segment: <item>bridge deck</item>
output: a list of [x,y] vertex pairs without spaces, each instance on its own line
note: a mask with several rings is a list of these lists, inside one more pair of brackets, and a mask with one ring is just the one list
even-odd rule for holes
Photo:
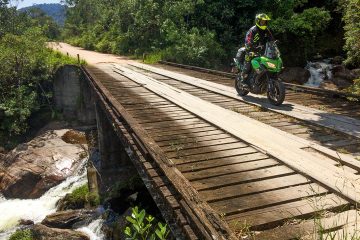
[[[351,204],[346,199],[350,200],[358,193],[343,193],[314,177],[299,173],[290,162],[280,161],[276,153],[267,154],[256,146],[220,126],[205,120],[182,106],[171,101],[163,95],[155,93],[142,84],[131,79],[130,75],[125,76],[110,64],[103,64],[96,67],[88,67],[87,70],[96,84],[101,85],[99,89],[103,97],[117,112],[112,118],[128,116],[136,123],[137,128],[147,139],[140,139],[145,150],[137,150],[140,156],[149,151],[164,162],[147,162],[143,159],[144,164],[138,168],[148,171],[148,177],[156,181],[155,188],[162,193],[164,199],[176,218],[175,223],[181,225],[188,238],[212,238],[213,231],[217,231],[220,238],[229,239],[243,236],[256,231],[256,239],[292,239],[300,235],[311,238],[316,230],[313,220],[299,221],[326,211],[327,214],[319,216],[325,234],[331,234],[342,228],[347,229],[352,223],[357,222],[356,211],[350,210]],[[132,142],[134,137],[126,128],[126,123],[117,121],[118,128],[123,131]],[[319,161],[326,166],[333,166],[337,164],[333,159],[322,160],[319,156]],[[352,176],[358,171],[353,169],[345,169],[345,176]],[[201,93],[202,89],[188,88],[190,93]],[[217,96],[208,96],[218,98],[220,104],[223,100]],[[349,216],[348,220],[344,221],[344,216]],[[355,227],[349,227],[350,233]]]

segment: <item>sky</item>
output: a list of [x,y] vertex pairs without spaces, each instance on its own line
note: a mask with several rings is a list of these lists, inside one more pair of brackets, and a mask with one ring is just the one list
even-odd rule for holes
[[13,6],[17,6],[18,9],[25,7],[31,6],[35,4],[52,3],[60,3],[61,0],[11,0],[11,5]]

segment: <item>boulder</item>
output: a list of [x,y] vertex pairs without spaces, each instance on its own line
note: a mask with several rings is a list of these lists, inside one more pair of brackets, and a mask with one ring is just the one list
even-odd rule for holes
[[337,89],[341,90],[345,89],[351,86],[352,85],[352,81],[349,81],[343,78],[339,77],[334,77],[330,80],[339,88]]
[[341,78],[348,81],[352,81],[356,77],[351,70],[347,69],[344,65],[334,65],[332,69],[332,71],[334,78],[336,77]]
[[0,163],[0,192],[7,198],[11,198],[32,199],[40,197],[44,193],[51,188],[60,183],[68,177],[73,175],[78,170],[82,163],[82,159],[86,154],[84,156],[84,148],[79,145],[64,142],[61,137],[70,130],[58,130],[54,131],[49,131],[27,143],[22,144],[7,154]]
[[86,224],[93,220],[96,215],[96,211],[92,210],[67,210],[69,211],[65,211],[57,212],[53,214],[46,216],[46,218],[40,223],[48,227],[64,229],[69,229],[74,228],[85,225]]
[[302,85],[308,81],[310,76],[310,72],[306,69],[299,67],[288,67],[290,68],[285,68],[284,71],[278,76],[285,82],[294,83]]
[[26,220],[22,219],[19,221],[19,225],[27,226],[32,225],[34,225],[34,222],[31,220]]
[[33,235],[35,240],[65,240],[63,239],[70,240],[90,240],[90,239],[86,234],[77,231],[64,229],[50,228],[41,224],[36,224],[32,229]]
[[338,64],[336,65],[342,64],[342,63],[344,60],[344,58],[340,56],[335,56],[335,57],[331,59],[330,63],[333,64]]

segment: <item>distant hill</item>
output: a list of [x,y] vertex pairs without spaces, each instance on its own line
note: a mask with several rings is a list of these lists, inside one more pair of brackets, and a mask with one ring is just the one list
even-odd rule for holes
[[66,8],[64,5],[60,4],[36,4],[32,6],[19,9],[19,11],[24,11],[24,12],[34,8],[36,8],[40,9],[44,12],[49,16],[53,18],[55,22],[61,26],[63,26],[65,21],[65,16]]

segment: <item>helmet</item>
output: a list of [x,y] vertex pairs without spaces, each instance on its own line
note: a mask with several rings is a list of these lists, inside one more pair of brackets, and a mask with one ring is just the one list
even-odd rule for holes
[[267,23],[270,19],[271,20],[269,16],[263,13],[259,14],[257,14],[255,18],[256,27],[257,25],[260,29],[265,30],[267,29]]

